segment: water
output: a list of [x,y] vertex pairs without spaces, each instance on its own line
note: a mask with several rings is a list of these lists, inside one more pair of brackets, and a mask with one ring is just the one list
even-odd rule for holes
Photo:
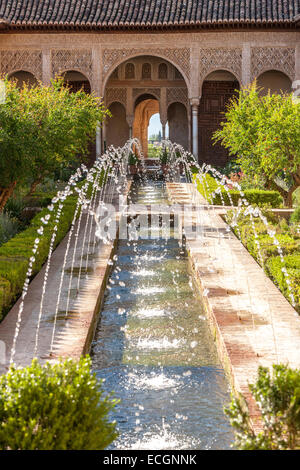
[[[109,281],[102,312],[92,349],[93,367],[99,378],[105,379],[104,388],[108,391],[114,390],[116,398],[122,399],[113,415],[118,424],[119,438],[112,444],[111,449],[228,449],[233,439],[231,429],[222,407],[230,401],[227,382],[217,357],[215,348],[199,298],[188,270],[187,254],[175,239],[140,240],[136,241],[119,240],[117,259]],[[166,203],[166,197],[162,183],[152,181],[142,185],[134,184],[131,191],[132,200],[141,204]]]

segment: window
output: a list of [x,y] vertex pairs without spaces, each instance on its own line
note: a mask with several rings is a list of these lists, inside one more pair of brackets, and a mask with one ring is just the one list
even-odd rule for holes
[[163,63],[162,63],[160,64],[159,65],[159,69],[158,73],[159,79],[167,79],[168,73],[167,64]]
[[128,79],[134,79],[135,77],[135,67],[133,63],[127,63],[125,69],[125,78]]
[[142,78],[145,79],[151,79],[151,64],[149,63],[144,63],[142,67]]

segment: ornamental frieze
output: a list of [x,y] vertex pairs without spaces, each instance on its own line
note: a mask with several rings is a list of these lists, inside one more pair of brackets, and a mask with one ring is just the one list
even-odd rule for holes
[[295,74],[295,49],[286,47],[253,47],[251,50],[251,81],[253,80],[266,71],[271,70],[276,70],[281,71],[289,76],[290,80],[294,80]]
[[103,64],[102,71],[103,69],[103,78],[110,74],[117,65],[129,58],[136,56],[147,55],[147,56],[151,55],[158,56],[165,59],[178,66],[180,71],[189,79],[190,75],[190,48],[149,48],[145,49],[139,48],[131,48],[129,49],[105,49],[102,56]]
[[160,88],[134,88],[132,92],[133,99],[135,99],[143,94],[148,94],[153,95],[158,99],[160,99],[161,95],[161,91]]
[[105,94],[105,103],[107,107],[114,102],[118,102],[124,105],[125,109],[126,108],[127,100],[127,96],[126,89],[124,88],[107,88]]
[[42,51],[38,50],[2,50],[0,53],[0,74],[10,74],[17,71],[24,71],[32,73],[37,80],[42,80]]
[[51,51],[51,56],[52,72],[53,76],[59,74],[68,70],[73,70],[78,71],[85,75],[91,82],[92,79],[92,73],[93,69],[92,62],[92,54],[91,50],[77,49],[79,50],[72,50],[56,49]]
[[218,70],[225,70],[231,72],[240,82],[242,78],[242,49],[238,48],[201,48],[199,52],[200,52],[200,59],[199,70],[201,79],[201,83],[211,72]]
[[175,102],[179,102],[183,104],[188,108],[188,95],[187,88],[173,87],[169,88],[167,88],[167,107],[173,103]]

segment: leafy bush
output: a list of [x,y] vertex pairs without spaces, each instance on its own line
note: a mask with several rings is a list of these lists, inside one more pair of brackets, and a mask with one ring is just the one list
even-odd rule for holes
[[[9,282],[2,287],[0,283],[0,320],[8,310],[12,303],[21,293],[26,276],[29,260],[32,255],[32,250],[34,242],[37,237],[37,231],[41,224],[41,218],[45,216],[49,210],[45,208],[31,220],[29,227],[25,230],[21,232],[0,247],[0,280],[4,279]],[[75,196],[69,196],[64,203],[64,207],[61,216],[60,221],[56,235],[55,246],[61,241],[68,231],[73,218],[77,200]],[[44,233],[40,241],[38,250],[35,256],[36,260],[34,266],[33,276],[38,273],[46,259],[47,259],[50,241],[54,225],[55,211],[50,221],[44,228]]]
[[295,224],[300,223],[300,206],[296,208],[291,216],[290,221]]
[[[221,194],[215,192],[219,187],[217,181],[211,175],[207,174],[203,177],[204,181],[202,185],[198,179],[198,189],[201,195],[208,200],[209,203],[217,205],[222,205],[222,198],[226,206],[227,205],[231,205],[230,199],[228,195],[226,190],[222,188]],[[279,192],[275,191],[270,191],[255,189],[251,189],[249,190],[244,190],[245,197],[250,204],[255,204],[259,206],[268,205],[275,208],[280,207],[282,204],[283,200]],[[238,202],[241,197],[239,191],[230,189],[229,192],[234,206],[238,206]]]
[[[259,251],[262,258],[264,265],[267,259],[273,256],[278,256],[278,250],[276,246],[273,239],[268,235],[259,235],[257,239],[259,243],[259,248],[256,242],[254,237],[249,238],[246,244],[248,250],[253,257],[260,263]],[[279,242],[282,249],[284,255],[291,254],[296,252],[300,252],[300,241],[294,239],[290,236],[286,234],[279,234],[275,236]]]
[[[285,266],[287,270],[290,282],[290,286],[295,299],[296,304],[296,308],[300,314],[300,253],[298,252],[297,254],[285,256],[284,258],[285,262]],[[282,265],[281,260],[279,256],[275,257],[271,257],[266,264],[266,268],[268,273],[275,283],[287,298],[289,295],[289,291],[284,274],[282,271]]]
[[25,205],[24,199],[20,193],[13,195],[7,202],[5,208],[5,212],[11,216],[12,217],[20,218]]
[[268,368],[260,367],[258,371],[258,377],[256,383],[249,387],[262,413],[263,431],[256,433],[250,427],[248,411],[244,410],[240,400],[233,398],[229,407],[225,409],[225,413],[229,416],[232,425],[235,429],[236,435],[235,447],[241,450],[285,450],[300,449],[300,369],[294,370],[284,365],[273,365],[272,374]]
[[35,358],[30,366],[18,369],[13,367],[4,375],[0,379],[0,450],[103,450],[116,438],[115,423],[109,421],[107,415],[114,408],[116,401],[109,396],[103,398],[103,392],[95,374],[91,372],[91,359],[82,357],[79,362],[69,360],[55,364],[46,363],[43,367]]
[[11,217],[9,214],[5,213],[0,214],[0,246],[4,243],[5,243],[16,234],[19,230],[21,225],[19,221],[15,217]]

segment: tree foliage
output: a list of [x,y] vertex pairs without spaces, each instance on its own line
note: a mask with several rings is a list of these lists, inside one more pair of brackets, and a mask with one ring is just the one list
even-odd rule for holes
[[57,78],[48,86],[41,85],[30,88],[26,84],[19,90],[16,83],[5,79],[6,91],[6,101],[0,105],[0,212],[17,185],[30,178],[32,185],[32,189],[47,176],[52,175],[61,165],[66,165],[80,154],[86,153],[90,140],[94,138],[97,126],[108,113],[103,106],[100,99],[81,90],[76,93],[70,93],[69,89],[65,86],[62,78]]
[[[261,97],[255,82],[249,87],[242,89],[237,97],[231,100],[226,113],[226,121],[221,123],[221,127],[214,135],[215,141],[220,141],[229,151],[231,155],[236,155],[238,163],[245,174],[251,176],[258,174],[263,174],[266,181],[266,187],[279,190],[283,196],[288,207],[292,205],[292,194],[300,184],[300,106],[294,102],[292,95],[269,94]],[[287,192],[278,181],[278,177],[285,177],[288,184]]]
[[258,371],[258,377],[256,383],[249,387],[262,413],[263,426],[263,430],[257,433],[253,431],[249,423],[249,413],[243,409],[242,402],[234,397],[229,407],[225,409],[225,413],[229,416],[232,426],[235,428],[236,436],[235,446],[241,450],[289,450],[300,449],[300,369],[292,369],[285,365],[273,365],[272,373],[268,368],[260,367]]
[[0,450],[99,450],[104,449],[116,438],[115,423],[110,422],[107,416],[116,403],[110,396],[103,397],[103,392],[95,374],[90,372],[91,362],[90,358],[81,358],[79,362],[69,360],[52,365],[48,363],[42,367],[35,359],[30,366],[23,368],[11,367],[7,374],[0,377]]

